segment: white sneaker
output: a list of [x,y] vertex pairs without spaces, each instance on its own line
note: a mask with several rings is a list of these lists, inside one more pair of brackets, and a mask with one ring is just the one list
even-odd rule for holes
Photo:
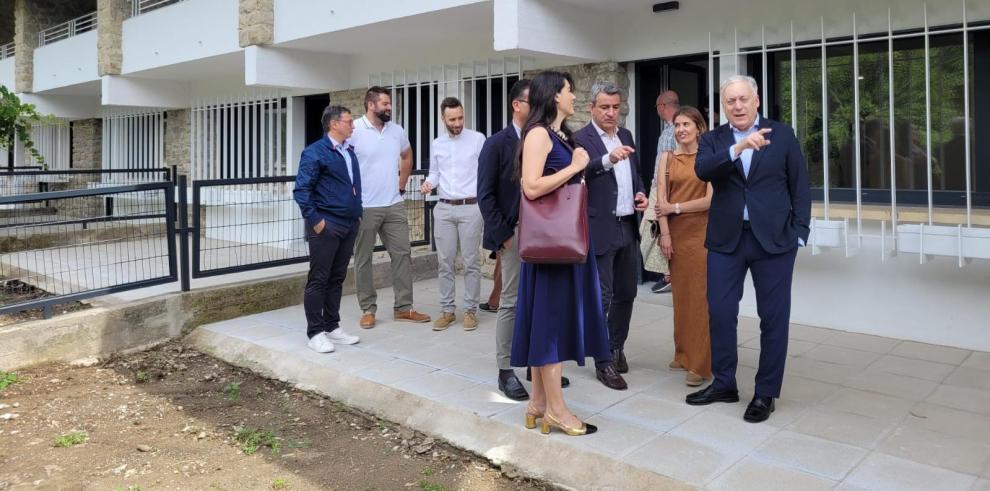
[[328,353],[333,352],[335,348],[328,335],[328,333],[321,333],[312,337],[309,341],[307,345],[309,348],[319,353]]
[[330,332],[324,333],[329,340],[335,343],[346,345],[352,345],[359,342],[360,338],[357,336],[347,334],[342,327],[340,327]]

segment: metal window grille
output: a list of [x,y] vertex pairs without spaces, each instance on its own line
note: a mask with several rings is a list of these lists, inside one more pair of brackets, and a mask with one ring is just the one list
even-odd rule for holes
[[161,8],[178,3],[185,0],[132,0],[132,15],[135,16],[139,15]]
[[[164,157],[165,113],[157,110],[131,110],[118,112],[112,111],[105,113],[103,117],[102,158],[102,168],[110,170],[147,170],[162,169],[164,165]],[[115,173],[102,176],[104,185],[122,184],[126,174]]]
[[[970,25],[963,0],[960,25],[933,28],[929,25],[926,5],[922,28],[896,33],[888,10],[887,32],[864,35],[858,31],[855,14],[850,18],[849,37],[827,38],[824,19],[820,21],[821,39],[798,42],[791,24],[790,43],[767,45],[765,28],[759,33],[760,47],[739,48],[738,33],[733,33],[731,50],[720,51],[709,41],[709,67],[724,62],[738,73],[747,73],[762,79],[762,115],[766,117],[770,108],[767,89],[772,82],[789,88],[777,103],[784,120],[791,123],[799,138],[809,138],[808,127],[796,116],[817,105],[819,113],[806,115],[822,130],[814,135],[821,155],[806,155],[809,162],[821,158],[809,169],[815,187],[820,187],[823,219],[813,219],[812,247],[843,247],[848,255],[855,253],[865,239],[879,239],[883,259],[898,252],[917,253],[923,263],[932,255],[958,256],[960,267],[972,258],[990,258],[990,230],[973,227],[973,202],[972,121],[970,115],[972,53],[970,47],[970,33],[990,29],[990,25]],[[955,36],[963,48],[955,51],[961,75],[963,141],[960,150],[964,176],[965,216],[961,222],[952,226],[937,226],[935,187],[945,182],[944,173],[934,160],[932,120],[942,121],[941,107],[933,111],[933,98],[947,88],[940,78],[933,83],[933,69],[945,63],[944,51],[936,51],[933,40]],[[864,233],[863,174],[864,150],[862,120],[863,102],[862,81],[886,70],[884,97],[886,119],[880,123],[889,127],[879,137],[885,139],[889,168],[883,182],[889,187],[889,217]],[[912,182],[922,182],[925,188],[924,224],[910,225],[898,223],[905,206],[898,203],[898,190],[904,195],[904,167],[894,149],[905,144],[913,145],[918,151],[918,168],[912,174]],[[906,84],[895,82],[895,61],[898,69],[907,64],[923,65],[923,80],[910,80],[910,86],[923,86],[923,119],[914,131],[925,136],[913,139],[910,132],[899,131],[904,105],[898,93]],[[836,94],[851,90],[851,100],[837,101],[849,106],[850,127],[830,136],[830,114],[835,117]],[[851,169],[841,173],[834,172],[837,158],[830,150],[830,139],[850,136]],[[854,215],[841,219],[837,216],[835,199],[838,186],[854,190]],[[886,55],[886,66],[864,66],[863,48],[876,50],[881,46]],[[768,80],[768,55],[785,59],[775,80]],[[820,85],[820,101],[808,100],[799,88]],[[762,73],[754,73],[754,63],[747,70],[742,60],[759,56]],[[839,50],[848,54],[849,61],[840,63],[833,54]],[[901,46],[907,42],[919,44],[919,50],[905,51]],[[709,97],[715,101],[715,84],[709,84]],[[836,72],[847,69],[852,77],[838,77]],[[849,221],[855,225],[850,232]]]
[[524,64],[533,64],[529,57],[506,57],[498,59],[432,66],[408,70],[398,70],[369,75],[369,86],[379,85],[391,90],[393,109],[393,120],[404,127],[409,137],[414,153],[414,166],[418,169],[428,169],[431,143],[443,129],[443,123],[439,116],[439,105],[442,99],[449,96],[459,97],[464,107],[466,127],[482,132],[489,136],[503,128],[508,120],[506,98],[512,83],[523,75]]
[[70,168],[71,150],[71,134],[69,124],[60,120],[52,123],[38,124],[33,124],[31,128],[31,137],[35,148],[44,159],[41,163],[28,153],[24,151],[24,160],[28,166],[44,166],[49,170],[66,170]]
[[190,124],[191,172],[193,180],[235,179],[283,176],[287,175],[286,154],[286,100],[276,93],[231,96],[199,101],[192,107]]
[[43,46],[81,34],[96,29],[97,21],[97,12],[90,13],[40,31],[38,35],[38,40],[39,46]]
[[0,59],[12,58],[15,54],[15,46],[14,42],[11,42],[0,46]]

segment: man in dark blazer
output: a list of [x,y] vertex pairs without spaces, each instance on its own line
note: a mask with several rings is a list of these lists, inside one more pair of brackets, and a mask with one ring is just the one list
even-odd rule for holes
[[596,360],[596,377],[607,387],[618,390],[626,390],[627,384],[620,374],[629,370],[624,353],[624,345],[628,336],[633,304],[637,291],[637,276],[640,266],[638,214],[646,209],[648,201],[639,172],[639,162],[631,132],[618,126],[621,106],[621,93],[619,88],[610,83],[597,83],[592,86],[591,122],[574,135],[575,143],[585,149],[591,157],[585,173],[588,195],[589,233],[599,272],[603,306],[608,322],[612,361]]
[[780,396],[787,350],[792,276],[798,248],[808,241],[811,205],[808,175],[799,144],[790,126],[758,117],[759,100],[756,80],[747,76],[732,76],[722,84],[720,91],[724,113],[729,123],[703,135],[700,141],[695,170],[698,178],[712,183],[714,190],[709,216],[706,244],[708,251],[708,297],[714,383],[705,389],[687,396],[686,402],[694,406],[716,402],[735,402],[739,400],[735,376],[737,361],[737,314],[747,270],[752,274],[761,328],[761,350],[754,395],[743,416],[747,422],[765,421],[774,410],[774,399]]

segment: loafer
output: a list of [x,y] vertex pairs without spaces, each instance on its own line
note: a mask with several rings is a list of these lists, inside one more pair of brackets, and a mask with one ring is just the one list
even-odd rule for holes
[[483,311],[490,312],[494,313],[498,311],[498,307],[497,305],[493,306],[486,302],[484,303],[479,304],[478,308]]
[[394,314],[394,320],[403,322],[424,323],[428,322],[432,319],[429,315],[418,312],[412,309],[404,311],[396,311]]
[[743,419],[748,422],[753,423],[758,423],[767,420],[775,409],[775,405],[774,398],[768,397],[754,396],[754,397],[747,407]]
[[602,368],[596,368],[596,378],[607,387],[616,390],[626,390],[628,387],[625,381],[616,369],[614,364],[610,363]]
[[713,384],[700,391],[686,395],[686,403],[690,405],[706,405],[718,402],[734,403],[739,401],[738,390],[724,390],[716,389]]
[[682,371],[687,369],[679,362],[676,359],[671,361],[668,365],[668,369],[675,371]]
[[529,395],[525,388],[515,374],[513,374],[503,380],[499,377],[498,385],[499,389],[507,398],[518,401],[529,400]]
[[369,312],[364,312],[360,320],[360,327],[364,329],[372,329],[375,325],[375,313]]
[[[569,387],[570,383],[569,379],[565,376],[561,376],[561,387],[564,388]],[[528,382],[532,382],[531,368],[527,367],[526,379]]]
[[685,382],[687,386],[694,387],[701,386],[704,382],[704,378],[701,376],[689,370],[687,373]]
[[617,371],[621,374],[628,373],[629,367],[626,358],[622,349],[611,349],[614,364]]

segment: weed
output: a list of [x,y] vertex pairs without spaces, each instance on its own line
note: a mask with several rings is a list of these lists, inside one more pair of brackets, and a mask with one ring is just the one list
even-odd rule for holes
[[9,386],[17,382],[18,378],[17,374],[13,372],[0,371],[0,391],[4,390]]
[[281,445],[279,440],[271,430],[251,429],[239,426],[236,430],[235,438],[241,445],[242,452],[246,455],[251,455],[255,453],[260,449],[264,447],[270,447],[272,454],[278,455],[280,452]]
[[428,477],[433,475],[434,473],[434,471],[429,467],[427,467],[423,469],[422,473],[423,475]]
[[419,485],[422,491],[447,491],[445,487],[438,483],[432,483],[425,480],[420,480]]
[[142,370],[140,370],[136,372],[135,377],[135,381],[138,383],[144,383],[148,381],[149,379],[148,373]]
[[69,448],[76,445],[84,443],[88,440],[88,436],[85,432],[79,431],[73,431],[56,437],[54,444],[56,447]]
[[241,392],[240,382],[231,382],[224,385],[223,392],[228,400],[235,402],[239,400]]
[[272,489],[275,490],[282,490],[286,488],[288,484],[286,479],[282,478],[276,478],[272,483]]

